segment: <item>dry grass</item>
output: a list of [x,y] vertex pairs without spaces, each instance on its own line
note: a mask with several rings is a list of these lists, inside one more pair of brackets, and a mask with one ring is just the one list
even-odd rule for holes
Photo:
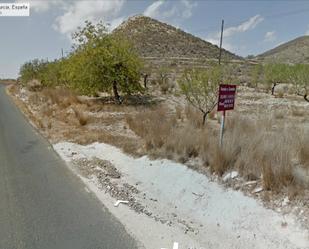
[[[237,168],[240,173],[247,178],[259,178],[261,175],[265,189],[278,190],[282,187],[285,187],[294,184],[293,169],[292,171],[293,160],[292,160],[297,153],[298,148],[297,137],[298,134],[293,134],[288,127],[277,130],[271,130],[268,126],[272,127],[272,125],[268,119],[260,120],[257,122],[236,116],[231,118],[232,125],[226,127],[225,140],[222,157],[231,164],[233,168]],[[226,168],[220,169],[219,174]]]
[[148,112],[143,112],[134,117],[127,118],[128,125],[136,134],[142,138],[149,153],[153,155],[175,159],[185,163],[190,158],[199,157],[209,166],[212,172],[222,175],[229,169],[237,169],[245,179],[250,180],[262,179],[264,189],[269,190],[278,191],[293,186],[298,186],[299,182],[295,179],[293,171],[293,159],[299,155],[300,160],[307,165],[309,161],[309,141],[299,142],[300,132],[287,127],[274,130],[275,121],[268,117],[263,118],[257,121],[246,118],[237,114],[227,118],[226,128],[224,136],[224,145],[222,149],[218,145],[218,129],[211,125],[207,125],[202,128],[198,122],[200,115],[192,110],[186,108],[185,112],[190,118],[186,121],[181,123],[177,123],[174,116],[168,114],[165,109],[154,109]]
[[175,107],[176,118],[178,119],[182,119],[183,118],[182,114],[183,112],[183,108],[179,105]]
[[164,150],[166,151],[170,158],[173,158],[172,154],[173,155],[177,155],[179,160],[183,162],[186,162],[189,158],[193,158],[198,156],[200,152],[200,136],[199,132],[197,132],[195,128],[190,125],[187,125],[183,127],[179,127],[178,129],[173,129],[171,133],[166,137],[164,146]]
[[284,96],[284,90],[282,89],[281,88],[278,92],[277,97],[279,98],[283,98]]
[[308,132],[303,132],[302,136],[300,140],[299,157],[300,162],[301,164],[309,169],[309,132],[307,131]]
[[49,105],[46,105],[42,107],[42,114],[47,117],[52,117],[54,113],[53,107],[52,109]]
[[13,95],[16,95],[19,91],[19,86],[17,84],[13,84],[8,87],[8,91]]
[[305,110],[304,108],[296,107],[295,106],[291,108],[291,112],[292,116],[299,117],[304,117],[305,115]]
[[52,104],[56,104],[63,108],[66,108],[72,105],[81,103],[81,102],[77,96],[71,91],[67,89],[59,88],[61,89],[45,88],[42,92],[43,96],[47,98],[51,103]]
[[177,121],[174,115],[171,119],[167,111],[164,107],[160,106],[161,107],[156,107],[150,110],[142,111],[134,116],[127,116],[126,121],[129,126],[136,134],[144,139],[146,148],[148,150],[155,148],[161,148],[166,142],[166,138],[171,132],[174,126],[176,125]]
[[274,117],[277,119],[284,119],[285,115],[286,117],[286,112],[278,110],[277,109],[274,113]]
[[199,128],[203,127],[202,113],[194,108],[188,105],[185,108],[185,114],[188,120],[194,127]]
[[78,120],[80,125],[83,126],[87,125],[89,118],[87,114],[86,114],[82,111],[75,108],[73,108],[73,110],[77,119]]
[[110,144],[122,149],[126,153],[133,155],[140,155],[142,154],[139,149],[140,148],[140,144],[138,140],[130,137],[125,137],[118,134],[113,134],[107,131],[100,130],[100,132],[93,130],[86,130],[86,127],[80,127],[80,129],[74,129],[64,132],[61,139],[65,138],[66,140],[74,142],[79,144],[86,145],[96,142],[101,142]]
[[285,135],[281,136],[278,134],[274,134],[269,137],[265,144],[261,147],[257,148],[259,150],[260,162],[262,174],[264,189],[268,190],[272,190],[279,191],[280,188],[290,186],[294,184],[294,178],[292,168],[292,148],[283,143],[289,142]]

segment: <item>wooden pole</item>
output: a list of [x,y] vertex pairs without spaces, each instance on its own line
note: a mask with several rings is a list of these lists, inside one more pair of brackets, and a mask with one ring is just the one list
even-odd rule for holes
[[220,146],[222,149],[223,143],[223,137],[224,133],[225,119],[226,111],[223,111],[222,118],[221,116],[221,121],[220,136]]
[[222,49],[223,36],[224,24],[224,20],[222,20],[221,31],[220,43],[219,58],[219,66],[221,63]]

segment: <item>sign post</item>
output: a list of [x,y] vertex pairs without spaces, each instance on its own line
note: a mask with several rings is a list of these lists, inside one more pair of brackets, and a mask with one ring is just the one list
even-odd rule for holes
[[236,89],[236,85],[234,85],[220,84],[219,88],[219,92],[218,107],[217,112],[222,111],[221,125],[220,132],[220,147],[224,146],[223,145],[223,140],[225,121],[226,111],[229,110],[233,110],[234,108],[235,99]]

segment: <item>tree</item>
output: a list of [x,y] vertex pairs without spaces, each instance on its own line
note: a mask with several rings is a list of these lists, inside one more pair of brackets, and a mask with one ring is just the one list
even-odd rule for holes
[[226,84],[234,84],[239,80],[238,77],[241,71],[241,68],[236,64],[228,63],[224,65],[222,65],[220,66],[221,80],[223,82]]
[[106,29],[102,23],[94,25],[87,21],[85,28],[79,28],[77,32],[72,35],[75,40],[74,52],[69,55],[68,62],[68,68],[71,70],[68,76],[70,84],[75,88],[86,94],[93,94],[98,91],[113,92],[116,102],[121,104],[120,92],[127,94],[138,92],[143,90],[139,82],[142,65],[140,58],[137,55],[129,42],[122,37],[108,34]]
[[256,64],[258,65],[254,65],[251,69],[250,73],[251,79],[251,86],[255,86],[253,87],[257,88],[258,84],[261,80],[263,73],[263,68],[262,64]]
[[147,87],[148,80],[151,75],[151,71],[152,73],[150,66],[144,66],[142,70],[141,74],[143,78],[143,83],[145,90]]
[[219,85],[222,79],[222,69],[217,66],[207,69],[193,69],[185,71],[181,78],[179,82],[180,87],[188,102],[202,113],[203,124],[205,124],[207,116],[215,107],[217,105],[218,97],[218,91]]
[[254,59],[256,57],[254,55],[250,54],[251,55],[247,55],[246,59]]
[[20,73],[22,82],[26,83],[31,80],[36,79],[40,81],[41,85],[51,87],[59,85],[72,88],[83,94],[94,95],[98,92],[112,92],[117,103],[122,103],[120,95],[123,93],[128,95],[138,92],[142,92],[143,88],[140,83],[142,63],[140,59],[129,42],[121,36],[108,33],[106,28],[101,22],[94,26],[91,22],[87,21],[84,27],[77,30],[71,37],[75,40],[71,53],[65,58],[51,62],[36,59],[26,63],[21,67]]
[[33,60],[25,63],[21,66],[19,74],[20,74],[20,80],[22,84],[26,84],[30,81],[35,79],[39,80],[42,70],[45,65],[46,62],[42,60],[36,59]]
[[273,96],[275,92],[275,88],[278,84],[286,82],[287,79],[288,65],[284,64],[266,64],[264,67],[264,74],[266,83],[271,86],[271,93]]
[[63,73],[64,65],[63,61],[56,60],[52,62],[46,62],[41,68],[38,78],[43,86],[52,87],[63,85],[65,85],[64,82],[64,77]]
[[293,66],[292,66],[290,71],[289,76],[292,82],[295,86],[296,92],[296,94],[303,97],[305,101],[309,102],[308,94],[309,92],[309,65],[302,64],[298,64]]
[[31,81],[33,80],[37,80],[40,84],[42,86],[48,87],[52,87],[62,85],[64,85],[64,73],[63,75],[64,65],[63,60],[59,61],[60,60],[57,60],[50,62],[42,60],[36,59],[31,61],[30,61],[23,64],[20,70],[20,79],[22,83],[23,84],[27,84]]

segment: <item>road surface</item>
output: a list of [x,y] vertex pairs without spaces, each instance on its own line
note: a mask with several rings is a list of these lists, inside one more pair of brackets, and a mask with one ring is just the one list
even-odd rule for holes
[[49,144],[31,127],[9,97],[5,94],[5,86],[0,84],[0,249],[124,249],[137,248],[136,242],[126,233],[124,228],[99,202],[94,196],[86,191],[84,186],[80,181],[66,166],[50,148]]

